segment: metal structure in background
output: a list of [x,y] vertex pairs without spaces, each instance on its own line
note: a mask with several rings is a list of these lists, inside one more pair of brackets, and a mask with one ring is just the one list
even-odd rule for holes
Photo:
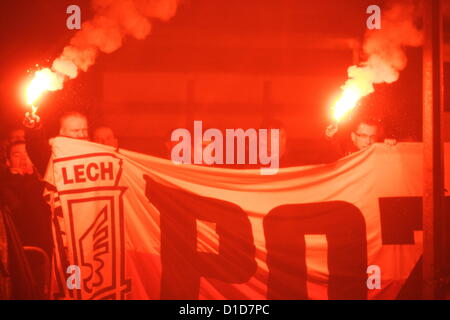
[[444,280],[445,275],[446,257],[444,241],[447,232],[444,228],[447,224],[444,207],[444,174],[442,121],[443,113],[443,31],[442,0],[423,0],[424,16],[423,78],[423,203],[423,246],[423,299],[445,299],[445,291]]

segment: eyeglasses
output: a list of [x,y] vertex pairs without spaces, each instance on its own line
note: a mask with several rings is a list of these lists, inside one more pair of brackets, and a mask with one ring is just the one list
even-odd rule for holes
[[357,132],[353,132],[360,138],[366,140],[375,141],[376,139],[376,135],[372,135],[362,134]]

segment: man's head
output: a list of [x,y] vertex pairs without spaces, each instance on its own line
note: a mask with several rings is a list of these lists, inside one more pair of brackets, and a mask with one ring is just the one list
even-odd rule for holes
[[11,130],[8,135],[8,141],[9,143],[13,143],[17,141],[25,141],[25,131],[22,129],[13,129],[15,130]]
[[102,144],[108,145],[113,147],[116,148],[118,147],[118,139],[116,138],[112,129],[108,127],[98,127],[94,132],[93,137],[93,141]]
[[357,150],[361,150],[366,148],[370,146],[377,141],[378,136],[379,132],[379,123],[374,120],[362,120],[356,125],[352,131],[351,136],[352,141],[354,146]]
[[80,113],[76,112],[70,112],[63,115],[60,119],[60,129],[59,134],[62,136],[86,140],[89,138],[88,131],[88,124],[86,116]]
[[11,172],[15,173],[24,174],[31,174],[33,171],[33,165],[27,153],[26,149],[26,145],[24,141],[16,141],[8,146],[7,153],[7,165]]

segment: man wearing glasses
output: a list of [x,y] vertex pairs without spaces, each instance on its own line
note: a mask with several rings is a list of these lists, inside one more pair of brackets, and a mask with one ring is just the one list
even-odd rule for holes
[[[335,125],[328,126],[325,132],[325,136],[331,145],[331,149],[333,150],[331,157],[327,157],[328,162],[333,161],[358,151],[368,148],[374,143],[378,141],[381,129],[381,125],[378,121],[371,119],[360,119],[353,127],[350,134],[350,139],[346,139],[343,143],[339,143],[335,136],[338,131],[338,127]],[[385,139],[384,142],[391,147],[397,143],[396,139]]]

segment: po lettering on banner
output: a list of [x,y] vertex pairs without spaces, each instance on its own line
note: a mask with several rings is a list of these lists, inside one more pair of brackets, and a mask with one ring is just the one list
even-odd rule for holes
[[[161,260],[162,266],[161,299],[198,299],[200,281],[200,277],[211,277],[231,284],[247,282],[256,272],[255,251],[252,229],[247,213],[233,203],[199,196],[189,192],[162,185],[145,175],[147,198],[157,207],[161,217]],[[347,202],[326,202],[324,203],[302,204],[275,207],[263,220],[269,273],[268,285],[268,299],[308,299],[306,282],[307,274],[305,259],[305,234],[325,234],[329,244],[329,262],[330,277],[328,287],[330,299],[367,299],[367,246],[365,221],[359,209]],[[197,234],[196,223],[197,219],[216,223],[219,237],[219,254],[196,252]],[[323,213],[327,213],[329,218],[325,219]],[[294,274],[285,270],[295,270]],[[343,228],[334,228],[337,224]]]

